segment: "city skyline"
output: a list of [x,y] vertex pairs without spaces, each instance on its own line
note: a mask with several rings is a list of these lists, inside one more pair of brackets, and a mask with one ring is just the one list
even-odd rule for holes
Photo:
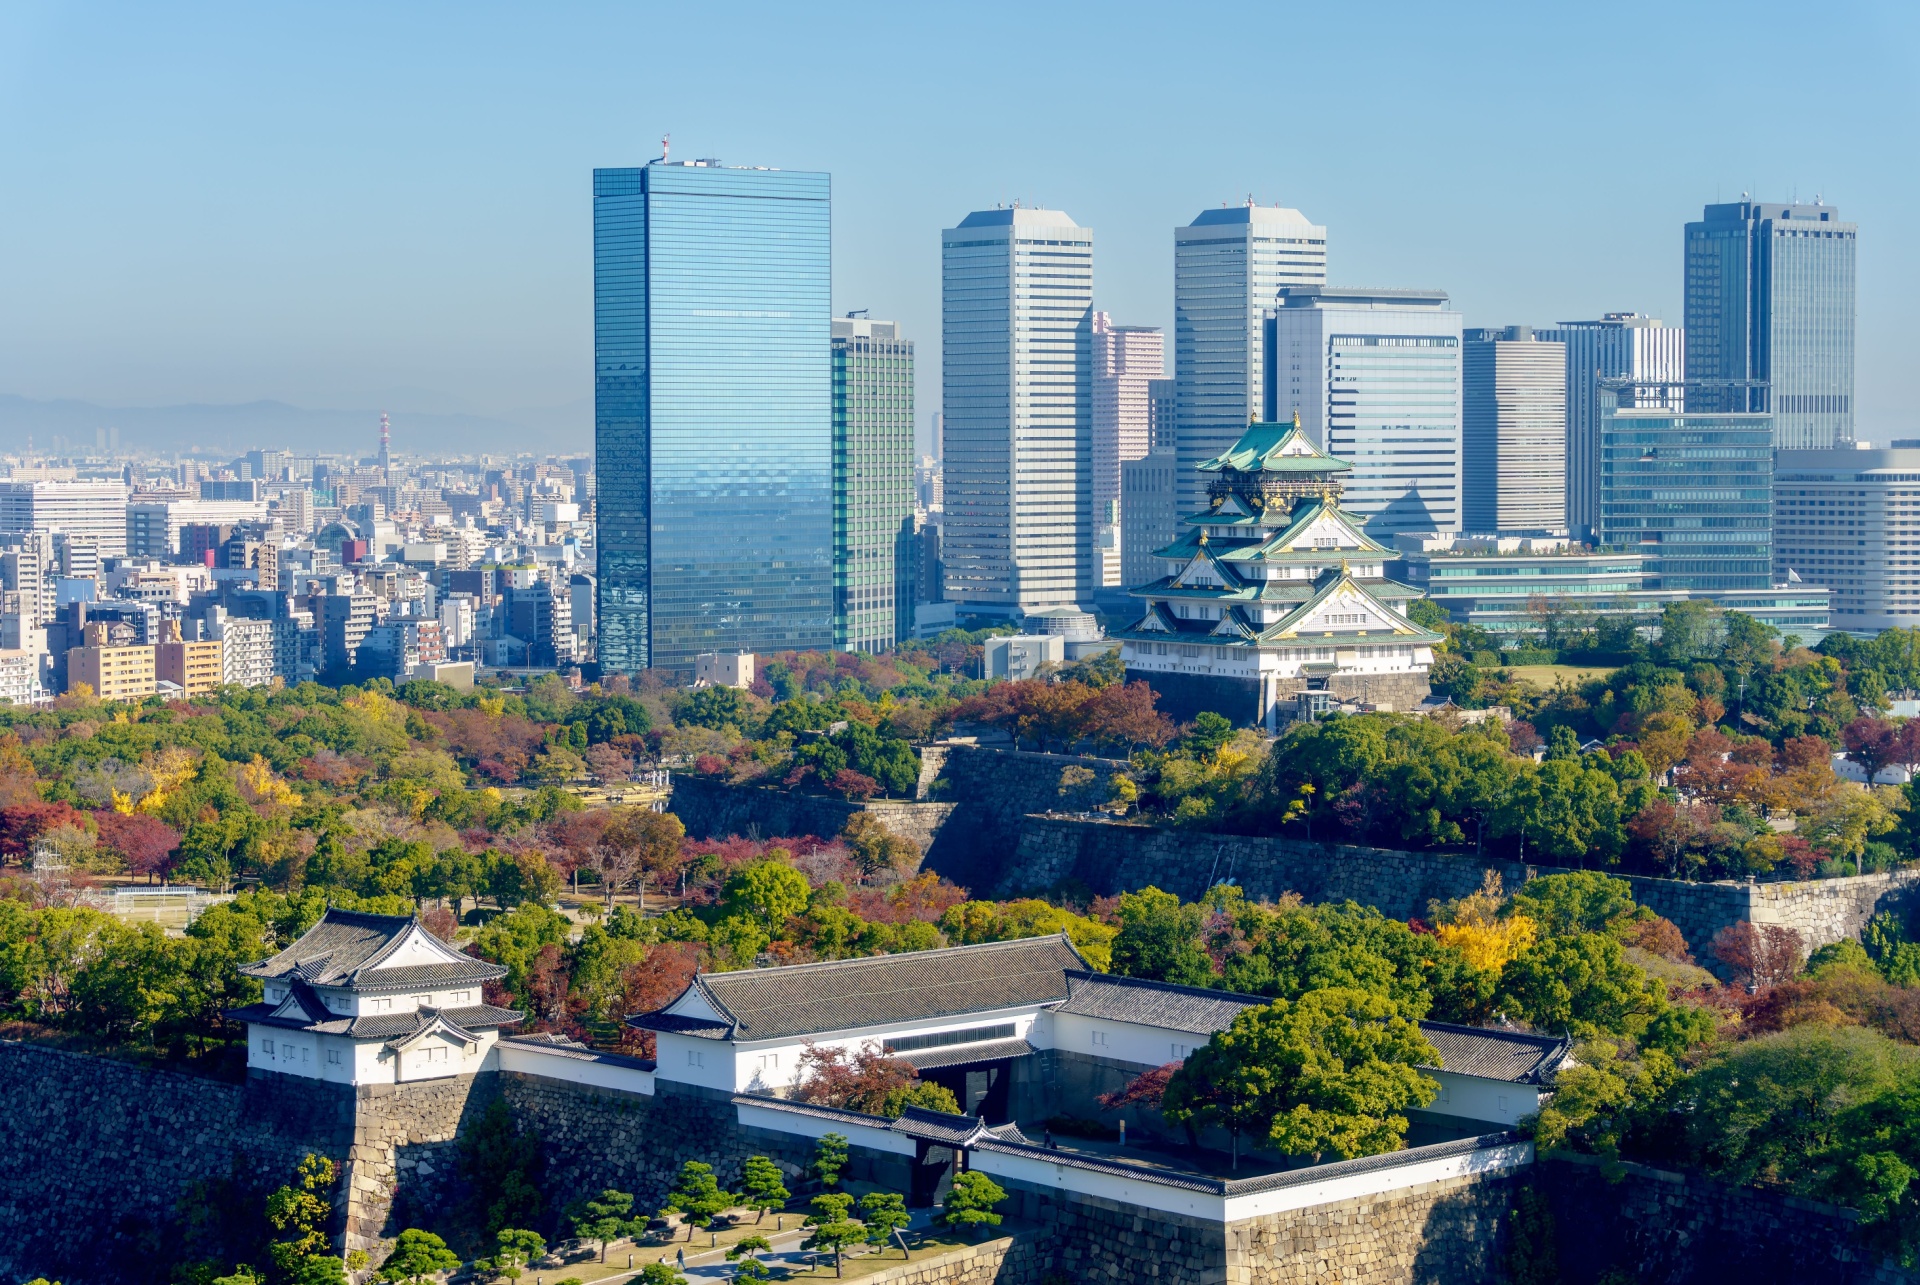
[[[920,433],[938,404],[938,232],[958,210],[1021,199],[1066,209],[1103,232],[1098,306],[1119,324],[1173,326],[1171,232],[1202,210],[1254,199],[1301,209],[1328,229],[1329,281],[1446,289],[1468,325],[1534,324],[1631,309],[1680,323],[1681,226],[1711,202],[1826,198],[1862,226],[1856,435],[1889,435],[1912,391],[1904,297],[1916,273],[1912,176],[1874,161],[1914,118],[1898,92],[1916,46],[1912,14],[1874,6],[1790,40],[1751,8],[1731,27],[1702,11],[1661,15],[1663,39],[1631,66],[1568,46],[1558,16],[1525,25],[1419,16],[1365,32],[1344,15],[1242,15],[1251,41],[1280,22],[1305,50],[1364,39],[1383,69],[1446,71],[1354,100],[1335,68],[1308,55],[1289,68],[1287,127],[1247,108],[1265,90],[1222,88],[1173,18],[1126,12],[1089,36],[1084,55],[1032,90],[1049,107],[1134,78],[1153,84],[1152,111],[1125,134],[1078,121],[1036,129],[1033,102],[955,113],[939,90],[967,75],[986,88],[1024,80],[1064,16],[1041,19],[1030,43],[989,56],[973,34],[926,42],[920,21],[898,15],[837,43],[776,12],[748,25],[721,74],[697,77],[666,60],[637,85],[608,62],[628,32],[669,47],[711,34],[703,18],[587,9],[530,23],[487,13],[450,26],[420,13],[387,15],[382,40],[364,40],[352,8],[318,21],[256,14],[222,24],[191,8],[167,24],[130,12],[115,22],[48,6],[1,18],[1,152],[20,181],[0,229],[35,252],[6,265],[12,312],[0,325],[0,394],[134,407],[276,399],[311,408],[392,409],[399,439],[413,417],[461,414],[566,431],[582,446],[590,419],[589,234],[577,211],[589,167],[645,162],[672,131],[677,154],[832,173],[840,189],[833,308],[872,308],[919,342]],[[1523,113],[1502,147],[1464,154],[1403,129],[1415,106],[1466,107],[1465,83],[1475,96],[1550,103],[1604,93],[1616,137],[1636,137],[1633,184],[1596,185],[1592,149],[1568,146],[1564,112]],[[1839,28],[1864,73],[1830,89],[1832,113],[1721,135],[1706,154],[1681,131],[1650,127],[1827,54]],[[850,133],[836,124],[849,76],[901,109]],[[1707,65],[1686,52],[1710,33],[1729,56]],[[259,52],[301,45],[290,67]]]

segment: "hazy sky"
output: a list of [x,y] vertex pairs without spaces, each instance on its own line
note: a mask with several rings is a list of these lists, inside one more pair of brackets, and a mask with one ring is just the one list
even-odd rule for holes
[[1919,436],[1920,344],[1920,7],[1833,3],[941,5],[98,4],[0,2],[0,392],[127,405],[276,398],[304,406],[511,414],[575,404],[584,439],[591,388],[590,168],[646,161],[670,130],[675,154],[832,172],[836,306],[899,319],[920,345],[922,423],[938,401],[938,231],[971,210],[1018,198],[1063,209],[1096,232],[1097,304],[1123,323],[1171,325],[1172,228],[1221,201],[1284,202],[1326,225],[1335,284],[1445,287],[1470,325],[1548,322],[1631,308],[1679,321],[1681,224],[1713,199],[1823,197],[1859,225],[1859,436]]

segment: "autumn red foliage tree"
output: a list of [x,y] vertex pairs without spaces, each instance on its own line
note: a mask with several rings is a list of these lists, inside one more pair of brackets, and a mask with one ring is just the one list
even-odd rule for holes
[[792,1093],[799,1100],[820,1105],[877,1113],[889,1093],[911,1087],[918,1074],[906,1060],[888,1056],[878,1043],[869,1042],[853,1053],[842,1047],[808,1043],[800,1056],[800,1078]]
[[152,877],[168,870],[171,855],[179,848],[180,837],[173,829],[154,817],[142,814],[124,814],[108,809],[94,813],[99,845],[118,854],[133,874]]
[[1097,1100],[1104,1111],[1113,1111],[1133,1107],[1157,1110],[1162,1104],[1168,1083],[1174,1073],[1184,1064],[1175,1060],[1137,1075],[1121,1089],[1099,1096]]
[[65,825],[84,831],[90,828],[87,815],[62,802],[23,802],[0,809],[0,858],[23,860],[29,855],[33,841],[47,831]]
[[1777,925],[1757,925],[1744,921],[1723,927],[1713,938],[1711,949],[1713,956],[1734,973],[1737,983],[1762,989],[1789,982],[1798,971],[1805,956],[1804,940],[1796,930]]

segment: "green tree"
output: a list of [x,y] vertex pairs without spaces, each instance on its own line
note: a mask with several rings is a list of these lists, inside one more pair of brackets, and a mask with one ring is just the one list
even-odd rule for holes
[[883,1248],[893,1232],[909,1225],[910,1217],[900,1193],[873,1190],[860,1198],[861,1219],[866,1228],[868,1242]]
[[1250,1132],[1289,1155],[1319,1155],[1331,1151],[1345,1158],[1376,1154],[1401,1147],[1407,1130],[1406,1108],[1426,1106],[1438,1088],[1414,1068],[1438,1063],[1439,1056],[1395,1003],[1383,996],[1349,988],[1330,988],[1241,1012],[1226,1030],[1217,1032],[1170,1077],[1162,1111],[1172,1123],[1224,1126],[1233,1138],[1233,1163],[1237,1166],[1238,1136]]
[[1582,932],[1604,932],[1613,924],[1633,915],[1636,909],[1629,881],[1592,871],[1579,871],[1534,878],[1515,891],[1504,910],[1524,915],[1533,920],[1547,936],[1556,936]]
[[1211,961],[1198,943],[1204,915],[1199,905],[1183,905],[1177,896],[1150,886],[1136,893],[1122,893],[1118,914],[1121,927],[1111,946],[1112,969],[1118,975],[1189,985],[1212,986],[1217,984]]
[[823,1187],[830,1189],[837,1188],[849,1158],[849,1145],[847,1137],[830,1131],[818,1140],[810,1166],[810,1171]]
[[842,1274],[842,1252],[845,1246],[865,1239],[865,1229],[848,1214],[854,1198],[846,1193],[828,1192],[814,1197],[811,1202],[813,1212],[806,1221],[813,1231],[808,1243],[811,1248],[830,1250],[834,1255],[836,1278]]
[[680,1214],[688,1226],[689,1241],[694,1228],[705,1228],[710,1225],[714,1217],[736,1203],[736,1196],[719,1187],[711,1165],[696,1161],[685,1161],[681,1166],[662,1212]]
[[1184,746],[1197,757],[1208,757],[1218,753],[1233,737],[1234,727],[1232,721],[1215,711],[1203,711],[1197,715],[1191,729],[1184,739]]
[[337,1179],[337,1167],[326,1157],[311,1153],[298,1165],[294,1183],[280,1187],[268,1199],[266,1209],[268,1223],[282,1235],[268,1247],[278,1276],[293,1285],[345,1285],[344,1261],[327,1253],[330,1243],[326,1230],[332,1209],[328,1193]]
[[380,1281],[419,1285],[430,1277],[455,1270],[460,1266],[459,1256],[448,1249],[440,1236],[415,1228],[409,1228],[401,1232],[391,1253],[377,1274]]
[[492,1261],[495,1272],[517,1282],[530,1262],[546,1253],[546,1242],[538,1233],[524,1229],[502,1229],[496,1235],[496,1253]]
[[789,918],[800,913],[806,908],[812,889],[806,876],[785,861],[765,858],[742,866],[727,879],[722,889],[723,915],[747,917],[768,934],[778,933]]
[[605,1188],[598,1195],[582,1202],[573,1210],[571,1220],[575,1235],[597,1241],[600,1247],[600,1261],[605,1262],[608,1242],[636,1234],[644,1228],[646,1219],[633,1216],[634,1198],[632,1194]]
[[496,1098],[459,1138],[460,1170],[469,1188],[469,1215],[490,1236],[504,1227],[521,1226],[537,1221],[546,1208],[538,1186],[542,1162],[540,1138],[531,1131],[520,1131],[506,1103]]
[[646,1264],[635,1279],[642,1285],[687,1285],[686,1277],[670,1264],[657,1262]]
[[765,1155],[752,1155],[744,1163],[741,1195],[742,1201],[757,1211],[756,1224],[772,1209],[783,1206],[791,1194],[783,1184],[783,1174],[777,1165]]
[[735,1281],[762,1282],[769,1278],[769,1267],[756,1255],[772,1251],[772,1244],[766,1237],[758,1234],[750,1234],[737,1241],[726,1250],[725,1257],[736,1264],[734,1275]]
[[1508,962],[1502,970],[1498,1001],[1508,1012],[1543,1030],[1569,1033],[1585,1038],[1603,1035],[1638,1036],[1666,1005],[1663,987],[1626,959],[1620,942],[1603,933],[1585,932],[1543,939]]
[[1880,1098],[1914,1073],[1915,1054],[1874,1031],[1856,1027],[1832,1027],[1808,1023],[1733,1046],[1685,1082],[1677,1104],[1685,1121],[1692,1158],[1717,1176],[1739,1185],[1763,1183],[1817,1195],[1801,1184],[1814,1176],[1810,1159],[1829,1156],[1850,1139],[1845,1129],[1851,1107]]
[[942,1205],[941,1221],[950,1228],[972,1230],[977,1234],[987,1227],[1000,1225],[1003,1217],[994,1211],[995,1206],[1006,1199],[1006,1192],[987,1175],[976,1170],[969,1170],[955,1176],[948,1194]]

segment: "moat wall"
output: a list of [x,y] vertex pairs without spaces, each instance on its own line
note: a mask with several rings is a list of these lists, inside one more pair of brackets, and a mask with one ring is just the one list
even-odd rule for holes
[[[1414,852],[1162,828],[1140,824],[1039,816],[1026,818],[1016,852],[991,894],[999,896],[1076,879],[1101,896],[1155,886],[1193,900],[1215,882],[1231,878],[1253,898],[1275,898],[1292,891],[1313,902],[1353,900],[1399,920],[1428,913],[1428,901],[1463,897],[1478,888],[1487,869],[1498,873],[1510,892],[1531,878],[1563,872],[1562,868],[1436,852]],[[1907,902],[1920,882],[1920,870],[1848,878],[1772,883],[1694,883],[1626,875],[1638,901],[1677,924],[1694,954],[1706,962],[1712,938],[1721,928],[1742,921],[1791,927],[1811,949],[1856,934],[1874,912]]]
[[[651,1096],[503,1072],[360,1094],[308,1080],[260,1074],[238,1085],[19,1044],[0,1044],[0,1088],[15,1124],[0,1175],[0,1279],[60,1278],[70,1285],[136,1285],[163,1280],[185,1252],[209,1249],[191,1222],[222,1203],[253,1210],[313,1150],[343,1161],[362,1178],[355,1200],[341,1199],[341,1225],[372,1247],[406,1225],[433,1225],[459,1197],[455,1139],[493,1100],[505,1101],[519,1126],[539,1134],[547,1162],[541,1183],[550,1210],[607,1185],[635,1192],[641,1208],[656,1208],[682,1160],[707,1160],[729,1184],[748,1153],[769,1153],[792,1174],[810,1150],[804,1138],[742,1127],[726,1098],[668,1087]],[[1368,1285],[1474,1285],[1503,1279],[1508,1234],[1504,1217],[1519,1184],[1536,1184],[1554,1211],[1562,1281],[1591,1285],[1612,1266],[1661,1285],[1911,1285],[1913,1279],[1861,1244],[1852,1212],[1631,1165],[1613,1182],[1591,1161],[1555,1157],[1523,1170],[1450,1178],[1218,1224],[1009,1180],[1006,1212],[1034,1229],[907,1269],[899,1285],[1039,1285],[1045,1276],[1160,1285],[1273,1285],[1305,1279]],[[855,1150],[854,1175],[903,1186],[897,1159]]]

